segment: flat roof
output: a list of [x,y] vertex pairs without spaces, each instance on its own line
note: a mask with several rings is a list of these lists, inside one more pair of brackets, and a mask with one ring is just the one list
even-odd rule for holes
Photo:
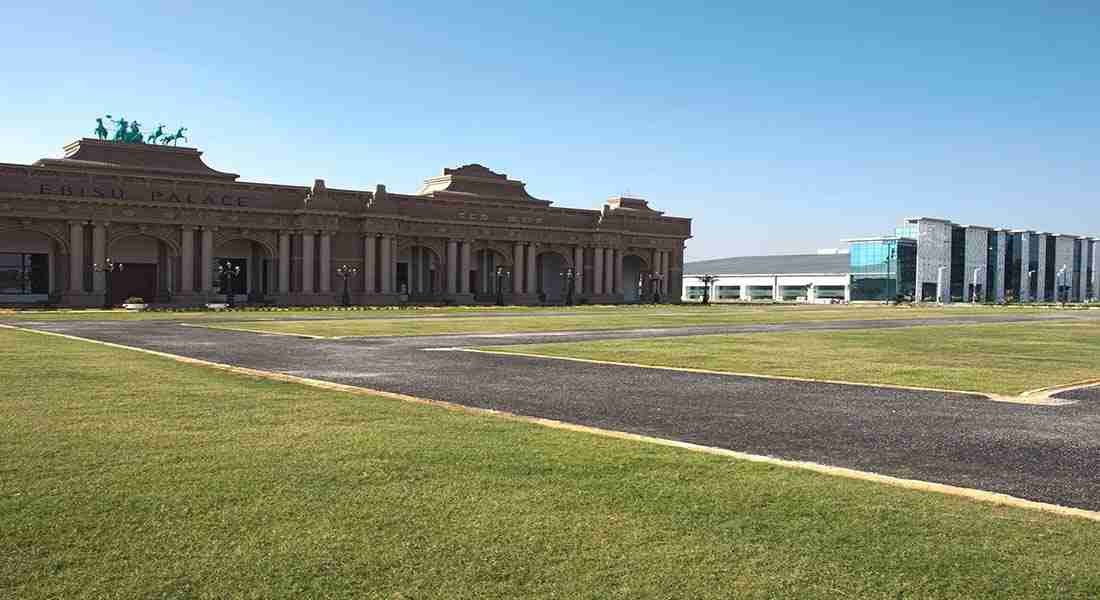
[[717,275],[796,275],[825,274],[846,275],[850,273],[850,259],[848,254],[794,254],[790,255],[774,255],[735,257],[689,262],[684,264],[684,275],[712,274]]

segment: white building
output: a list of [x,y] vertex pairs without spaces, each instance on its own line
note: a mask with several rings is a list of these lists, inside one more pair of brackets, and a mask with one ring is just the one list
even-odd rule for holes
[[834,253],[740,257],[685,263],[682,301],[687,302],[701,302],[707,286],[697,276],[714,275],[716,279],[708,285],[710,302],[722,303],[737,302],[805,302],[824,303],[850,301],[850,274],[849,255]]

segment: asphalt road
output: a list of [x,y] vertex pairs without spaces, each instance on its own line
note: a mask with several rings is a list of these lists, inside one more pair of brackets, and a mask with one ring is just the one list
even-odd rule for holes
[[[834,328],[885,328],[971,322],[977,317],[914,321],[874,321],[682,328],[672,332],[665,330],[474,336],[460,335],[406,338],[358,338],[318,340],[217,330],[168,322],[14,322],[10,324],[134,346],[201,359],[505,411],[755,453],[1005,493],[1024,498],[1100,511],[1100,391],[1096,388],[1064,394],[1076,402],[1062,406],[1034,406],[997,402],[966,395],[691,373],[433,349],[469,346],[751,331],[780,331]],[[1012,321],[1033,320],[1037,317],[1010,317]]]

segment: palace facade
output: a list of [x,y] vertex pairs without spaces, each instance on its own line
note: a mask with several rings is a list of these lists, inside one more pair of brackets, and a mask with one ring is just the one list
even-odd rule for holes
[[[638,198],[614,197],[599,210],[560,208],[528,194],[525,184],[476,164],[443,170],[443,175],[427,179],[417,194],[393,194],[380,184],[372,192],[329,188],[319,178],[310,187],[241,182],[236,174],[216,171],[205,164],[198,149],[82,139],[66,146],[64,158],[40,160],[30,165],[0,164],[0,304],[11,305],[99,306],[137,296],[156,304],[188,306],[219,300],[230,290],[241,301],[287,305],[323,305],[340,303],[346,285],[353,304],[494,302],[500,294],[508,304],[562,303],[572,286],[575,299],[595,303],[650,301],[657,290],[662,300],[679,301],[685,240],[691,236],[691,219],[666,216]],[[219,276],[219,265],[232,264],[233,278]],[[109,275],[100,268],[109,261],[123,266]]]

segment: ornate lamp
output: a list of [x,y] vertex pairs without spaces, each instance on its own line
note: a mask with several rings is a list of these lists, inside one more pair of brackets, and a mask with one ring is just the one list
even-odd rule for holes
[[217,272],[223,283],[223,289],[226,297],[226,301],[228,308],[235,308],[235,295],[232,289],[232,280],[239,276],[241,272],[241,268],[227,260],[217,265]]
[[94,263],[92,268],[94,272],[100,272],[104,273],[105,279],[105,289],[104,308],[107,309],[111,308],[111,274],[116,271],[120,272],[124,270],[124,264],[114,262],[108,256],[103,264]]
[[343,263],[336,271],[337,275],[343,279],[343,289],[342,300],[345,307],[350,306],[349,280],[358,273],[358,268]]
[[659,304],[661,300],[660,294],[661,282],[664,278],[662,274],[654,271],[650,276],[651,288],[651,295],[653,304]]
[[511,272],[503,266],[498,266],[495,271],[496,283],[496,306],[504,306],[504,282],[511,278]]
[[574,304],[575,280],[576,275],[574,269],[571,267],[558,274],[562,277],[567,290],[566,305],[571,306]]
[[710,287],[718,278],[717,276],[710,274],[697,275],[696,277],[704,286],[702,301],[702,305],[709,305],[710,301]]

